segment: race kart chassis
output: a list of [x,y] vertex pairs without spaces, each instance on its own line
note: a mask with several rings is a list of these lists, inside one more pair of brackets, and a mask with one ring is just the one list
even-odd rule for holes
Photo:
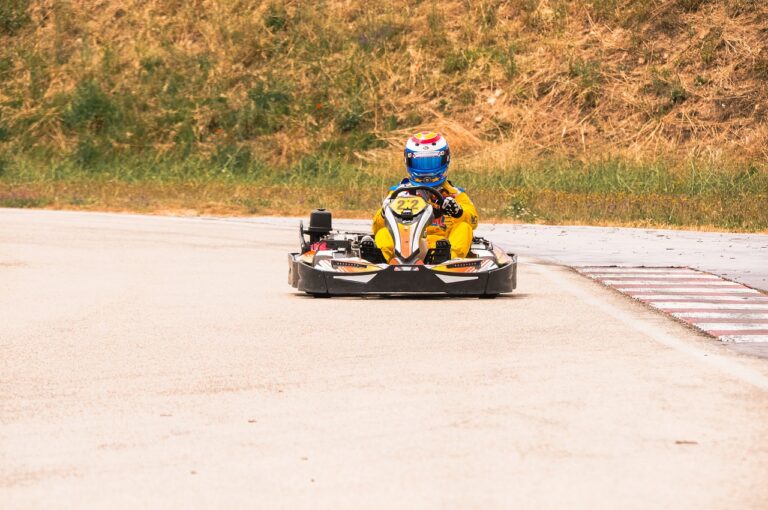
[[[288,281],[293,287],[317,297],[326,297],[336,295],[437,295],[491,297],[514,291],[516,284],[517,256],[503,251],[482,237],[473,237],[469,251],[464,257],[456,258],[448,239],[438,239],[430,246],[426,230],[443,214],[444,197],[440,192],[429,186],[404,185],[393,191],[382,205],[382,216],[394,243],[391,253],[386,258],[380,247],[376,246],[373,234],[333,231],[331,212],[320,208],[311,212],[308,230],[299,224],[300,251],[288,255],[289,268]],[[309,235],[309,244],[304,236]]]
[[495,297],[500,294],[512,292],[516,288],[517,256],[509,253],[509,262],[503,266],[487,271],[468,273],[436,270],[425,265],[392,265],[373,271],[365,271],[350,273],[341,273],[319,269],[305,261],[301,260],[302,254],[292,252],[289,256],[289,283],[298,290],[319,297],[338,295],[439,295],[456,296]]

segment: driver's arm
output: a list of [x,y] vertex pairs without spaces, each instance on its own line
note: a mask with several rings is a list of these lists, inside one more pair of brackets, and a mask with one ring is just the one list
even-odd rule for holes
[[372,230],[374,236],[380,229],[385,227],[385,222],[382,211],[381,207],[374,216]]
[[449,183],[446,183],[443,188],[450,193],[454,197],[456,201],[463,209],[463,215],[455,219],[456,221],[469,223],[473,230],[479,225],[479,216],[476,208],[467,193]]
[[[372,231],[374,235],[382,228],[386,226],[384,217],[383,216],[383,209],[379,207],[379,210],[375,213],[373,221]],[[387,195],[387,199],[392,196],[392,191]]]
[[479,217],[476,208],[471,200],[465,192],[461,192],[454,197],[463,210],[463,215],[457,220],[469,223],[472,228],[473,229],[477,228],[479,221]]

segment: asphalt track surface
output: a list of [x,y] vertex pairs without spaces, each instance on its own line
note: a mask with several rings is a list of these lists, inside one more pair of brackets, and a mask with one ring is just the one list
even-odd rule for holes
[[740,354],[563,267],[524,256],[520,263],[518,293],[499,299],[312,299],[296,293],[286,283],[286,252],[296,245],[295,228],[270,223],[0,209],[0,508],[588,508],[768,508],[768,362]]

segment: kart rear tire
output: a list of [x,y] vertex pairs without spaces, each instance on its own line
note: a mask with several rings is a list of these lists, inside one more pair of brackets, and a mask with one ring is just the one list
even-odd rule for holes
[[324,293],[315,293],[311,292],[307,294],[311,295],[314,298],[330,298],[330,294]]

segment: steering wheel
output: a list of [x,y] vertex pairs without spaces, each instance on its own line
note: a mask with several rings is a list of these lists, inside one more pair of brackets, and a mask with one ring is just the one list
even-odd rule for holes
[[437,205],[437,207],[433,206],[434,217],[439,218],[442,214],[442,209],[444,198],[440,192],[434,188],[427,186],[419,185],[421,186],[404,186],[396,189],[389,198],[392,200],[402,193],[406,192],[421,191],[421,190],[425,191],[434,198]]

